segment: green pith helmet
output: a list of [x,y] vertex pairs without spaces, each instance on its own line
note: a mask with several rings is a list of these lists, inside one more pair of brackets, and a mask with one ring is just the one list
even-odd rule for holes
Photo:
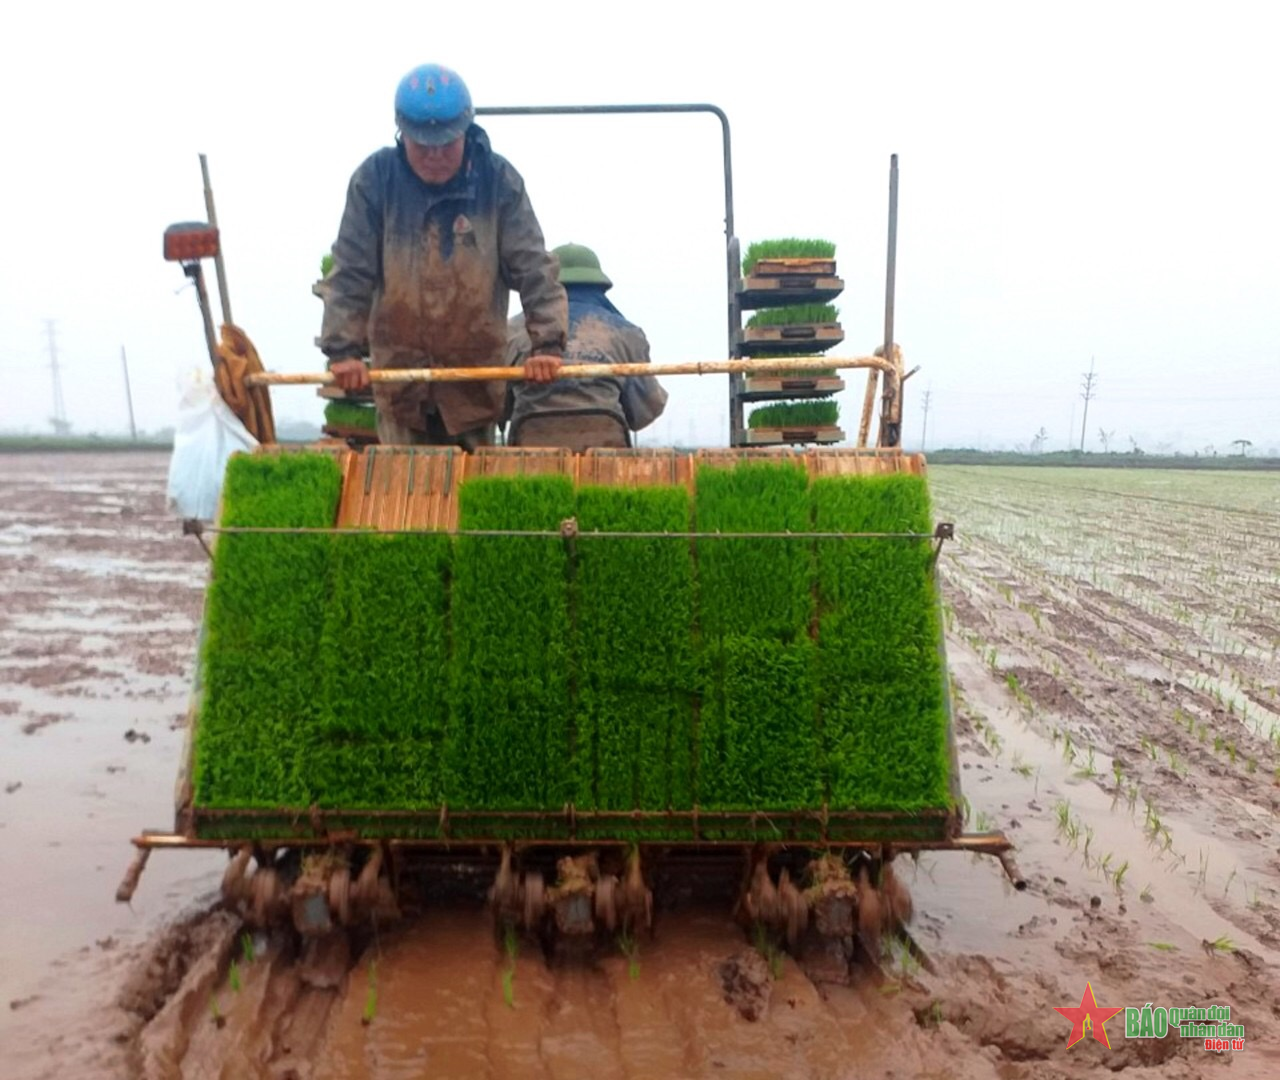
[[562,284],[593,284],[603,286],[606,290],[612,286],[612,282],[601,269],[599,260],[595,253],[586,246],[570,243],[555,248],[552,253],[558,257],[560,264],[560,272],[559,279]]

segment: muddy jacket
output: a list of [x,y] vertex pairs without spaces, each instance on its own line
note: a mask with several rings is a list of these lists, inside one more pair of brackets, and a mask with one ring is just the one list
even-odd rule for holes
[[[467,134],[467,152],[458,174],[446,185],[428,186],[413,173],[400,144],[373,153],[353,175],[324,293],[325,305],[320,347],[330,361],[368,355],[372,368],[501,365],[506,345],[509,289],[518,291],[537,352],[560,355],[566,340],[567,304],[555,257],[549,253],[519,173],[504,159],[491,151],[486,134],[474,124]],[[507,389],[502,382],[374,386],[375,400],[401,423],[422,430],[424,407],[436,409],[450,435],[500,421]]]
[[[654,377],[564,379],[548,384],[513,383],[511,423],[537,413],[587,410],[608,412],[631,430],[642,430],[661,415],[669,396]],[[571,284],[566,287],[569,303],[569,336],[563,359],[565,364],[626,363],[649,363],[649,344],[643,332],[620,314],[598,286]],[[524,318],[518,316],[510,320],[507,362],[520,365],[531,353],[531,342]]]

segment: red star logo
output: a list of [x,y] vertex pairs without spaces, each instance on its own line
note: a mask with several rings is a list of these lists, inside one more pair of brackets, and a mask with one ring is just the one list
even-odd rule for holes
[[1093,993],[1091,983],[1088,982],[1079,1007],[1055,1007],[1055,1011],[1072,1021],[1073,1027],[1067,1042],[1068,1048],[1084,1038],[1087,1024],[1091,1030],[1095,1039],[1111,1049],[1105,1026],[1106,1021],[1123,1010],[1123,1008],[1103,1008],[1098,1005]]

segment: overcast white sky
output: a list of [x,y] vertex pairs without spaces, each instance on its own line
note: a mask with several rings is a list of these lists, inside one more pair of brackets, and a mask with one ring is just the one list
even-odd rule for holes
[[[1280,447],[1280,67],[1274,56],[1280,17],[1269,3],[816,3],[752,14],[745,3],[243,3],[214,4],[28,5],[0,40],[0,92],[4,153],[0,275],[0,430],[47,430],[52,401],[45,319],[55,319],[67,414],[76,431],[122,432],[128,427],[119,350],[127,346],[140,428],[172,424],[182,372],[207,363],[196,305],[178,267],[160,259],[164,226],[204,216],[198,153],[209,154],[235,315],[273,370],[319,370],[320,303],[309,291],[338,226],[348,179],[362,158],[394,137],[392,97],[401,74],[426,59],[456,67],[479,105],[709,101],[726,109],[732,125],[737,231],[743,242],[789,234],[837,241],[847,355],[870,353],[882,335],[888,160],[897,151],[901,169],[897,335],[909,363],[922,365],[907,400],[906,443],[919,444],[922,391],[932,389],[927,445],[1015,446],[1045,427],[1050,450],[1079,440],[1081,374],[1095,357],[1099,376],[1086,445],[1097,450],[1099,426],[1152,450],[1165,443],[1189,450],[1248,437],[1258,450]],[[595,246],[616,285],[611,298],[650,335],[655,362],[722,358],[726,353],[720,131],[712,116],[661,118],[486,120],[495,148],[523,172],[550,246],[571,240]],[[668,379],[672,402],[643,442],[725,441],[727,378]],[[313,387],[276,390],[277,418],[320,419]],[[860,387],[843,398],[845,430],[855,430]]]

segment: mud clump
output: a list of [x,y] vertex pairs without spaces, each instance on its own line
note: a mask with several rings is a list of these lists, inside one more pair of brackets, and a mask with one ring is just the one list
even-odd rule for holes
[[773,989],[773,982],[768,964],[757,951],[743,951],[721,962],[717,968],[725,1001],[734,1007],[743,1018],[751,1022],[759,1021],[766,1014]]
[[195,915],[171,926],[153,943],[138,965],[126,979],[117,999],[118,1006],[142,1025],[153,1019],[169,999],[176,993],[194,962],[211,951],[217,942],[238,927],[237,918],[225,910]]

